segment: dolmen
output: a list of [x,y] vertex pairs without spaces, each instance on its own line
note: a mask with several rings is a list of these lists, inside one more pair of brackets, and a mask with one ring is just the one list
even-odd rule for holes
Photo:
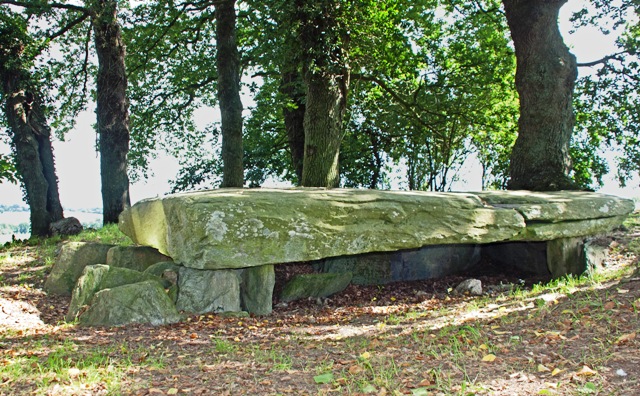
[[[152,265],[153,273],[137,270],[150,276],[135,278],[139,287],[128,287],[147,300],[150,295],[162,295],[163,301],[149,305],[169,307],[169,323],[180,319],[176,313],[245,312],[262,315],[270,313],[275,279],[274,266],[289,263],[312,263],[318,274],[309,274],[284,288],[284,292],[293,290],[293,294],[280,296],[283,301],[304,297],[322,297],[343,289],[350,283],[375,284],[440,277],[490,264],[551,278],[590,271],[602,263],[603,254],[590,243],[591,238],[606,233],[619,226],[635,206],[632,200],[591,192],[561,191],[557,192],[503,191],[452,193],[350,189],[293,188],[289,189],[220,189],[176,194],[140,201],[121,214],[119,228],[138,245],[155,249],[163,258],[159,265]],[[106,285],[109,271],[105,266],[87,265],[77,281],[75,289],[91,289],[91,293],[71,305],[74,309],[68,317],[86,318],[96,305],[105,306],[104,298],[96,302],[96,297],[120,298],[130,305],[136,297],[125,297],[112,287],[82,285],[81,280],[99,273]],[[162,320],[142,318],[132,321],[162,324]],[[107,320],[92,318],[86,324],[106,324]]]

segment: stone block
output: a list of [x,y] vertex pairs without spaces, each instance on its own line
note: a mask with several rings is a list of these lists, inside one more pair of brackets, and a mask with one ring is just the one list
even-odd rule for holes
[[73,289],[77,281],[86,266],[97,264],[105,264],[107,260],[107,253],[114,245],[80,242],[67,242],[61,246],[59,254],[57,256],[56,261],[51,271],[44,284],[44,289],[47,293],[62,295],[71,295]]
[[584,238],[565,238],[547,241],[547,264],[553,278],[558,278],[567,275],[581,275],[587,270],[584,252]]
[[149,267],[156,263],[163,262],[172,261],[171,257],[161,254],[157,249],[147,246],[116,246],[108,251],[106,264],[112,266],[126,268],[138,271],[143,272]]
[[[106,289],[149,280],[157,282],[162,285],[164,281],[159,277],[149,274],[145,274],[137,271],[124,268],[112,267],[105,265],[99,264],[85,267],[82,276],[79,278],[73,291],[71,300],[68,312],[65,320],[70,321],[74,320],[83,307],[90,304],[94,296],[98,291]],[[163,285],[166,287],[171,285]]]
[[135,323],[147,323],[153,325],[164,325],[179,322],[181,317],[175,306],[159,283],[154,281],[146,281],[137,283],[102,290],[96,293],[90,307],[79,316],[79,324],[90,326],[117,326]]
[[236,270],[200,270],[184,267],[180,267],[178,275],[178,294],[176,304],[178,310],[196,314],[225,312],[228,311],[240,311],[240,276]]
[[329,258],[313,264],[319,272],[334,273],[340,273],[349,272],[353,274],[352,283],[362,285],[375,285],[401,281],[406,281],[430,279],[459,273],[472,267],[480,261],[480,248],[476,245],[443,245],[439,246],[429,246],[419,249],[385,253],[375,253],[342,257]]
[[275,273],[273,264],[257,267],[251,267],[242,271],[241,295],[242,307],[244,310],[257,315],[269,315],[272,311],[272,299],[275,282]]
[[352,273],[324,273],[322,274],[304,274],[293,277],[285,286],[282,292],[281,299],[283,302],[287,302],[299,299],[312,297],[314,298],[327,297],[343,290],[351,283]]

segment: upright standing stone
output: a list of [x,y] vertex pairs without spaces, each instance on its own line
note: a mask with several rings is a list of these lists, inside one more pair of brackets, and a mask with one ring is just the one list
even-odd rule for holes
[[554,278],[558,278],[567,275],[582,275],[586,270],[586,263],[584,253],[584,238],[565,238],[547,241],[547,263],[551,273]]
[[98,264],[85,267],[82,275],[79,279],[72,293],[72,297],[66,319],[68,321],[74,320],[83,307],[90,304],[95,294],[101,290],[149,280],[153,280],[167,287],[171,285],[165,285],[163,279],[154,275],[143,273],[125,268],[112,267],[105,265]]
[[178,285],[178,297],[176,303],[178,310],[196,314],[224,312],[231,311],[240,311],[240,279],[236,270],[200,270],[183,267],[179,268]]
[[251,313],[258,315],[269,315],[272,311],[272,297],[275,284],[275,273],[273,265],[265,265],[258,267],[253,267],[245,269],[242,274],[242,278],[241,293],[243,309]]

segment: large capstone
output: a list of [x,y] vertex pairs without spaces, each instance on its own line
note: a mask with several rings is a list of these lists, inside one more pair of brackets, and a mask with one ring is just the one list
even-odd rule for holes
[[474,244],[514,241],[544,241],[592,235],[608,231],[619,224],[634,208],[634,201],[595,193],[579,192],[534,193],[521,191],[470,193],[448,193],[302,188],[292,189],[224,189],[171,195],[139,202],[121,214],[119,228],[137,243],[154,247],[181,265],[198,269],[226,269],[295,262],[306,262],[331,257],[347,256],[375,252],[387,252],[420,248],[427,245]]

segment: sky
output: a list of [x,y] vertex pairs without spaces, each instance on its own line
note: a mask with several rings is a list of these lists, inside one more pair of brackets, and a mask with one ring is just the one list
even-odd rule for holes
[[[85,111],[79,118],[75,129],[68,133],[64,142],[54,141],[54,150],[61,202],[65,208],[92,208],[101,207],[99,157],[94,148],[96,144],[96,134],[94,129],[95,115],[94,111]],[[599,59],[613,52],[613,37],[603,35],[595,28],[583,28],[574,34],[567,34],[570,29],[569,18],[573,9],[579,8],[583,1],[571,1],[563,8],[559,21],[566,42],[576,56],[579,62],[587,62]],[[170,191],[169,180],[175,177],[179,167],[176,158],[162,156],[150,162],[150,166],[154,173],[149,179],[132,184],[130,190],[132,204],[145,198],[165,195]],[[620,188],[614,179],[615,173],[613,168],[611,174],[605,180],[605,185],[600,192],[627,197],[640,197],[639,180],[630,180],[627,188]],[[478,167],[470,160],[461,172],[461,181],[454,185],[454,190],[463,191],[471,191],[480,190],[480,176],[477,171]],[[10,205],[22,202],[22,192],[17,185],[2,183],[0,187],[0,204]],[[212,110],[204,110],[197,113],[198,123],[206,124],[215,118]],[[9,147],[0,141],[0,153],[9,154]],[[584,67],[579,69],[580,74],[588,72]]]

